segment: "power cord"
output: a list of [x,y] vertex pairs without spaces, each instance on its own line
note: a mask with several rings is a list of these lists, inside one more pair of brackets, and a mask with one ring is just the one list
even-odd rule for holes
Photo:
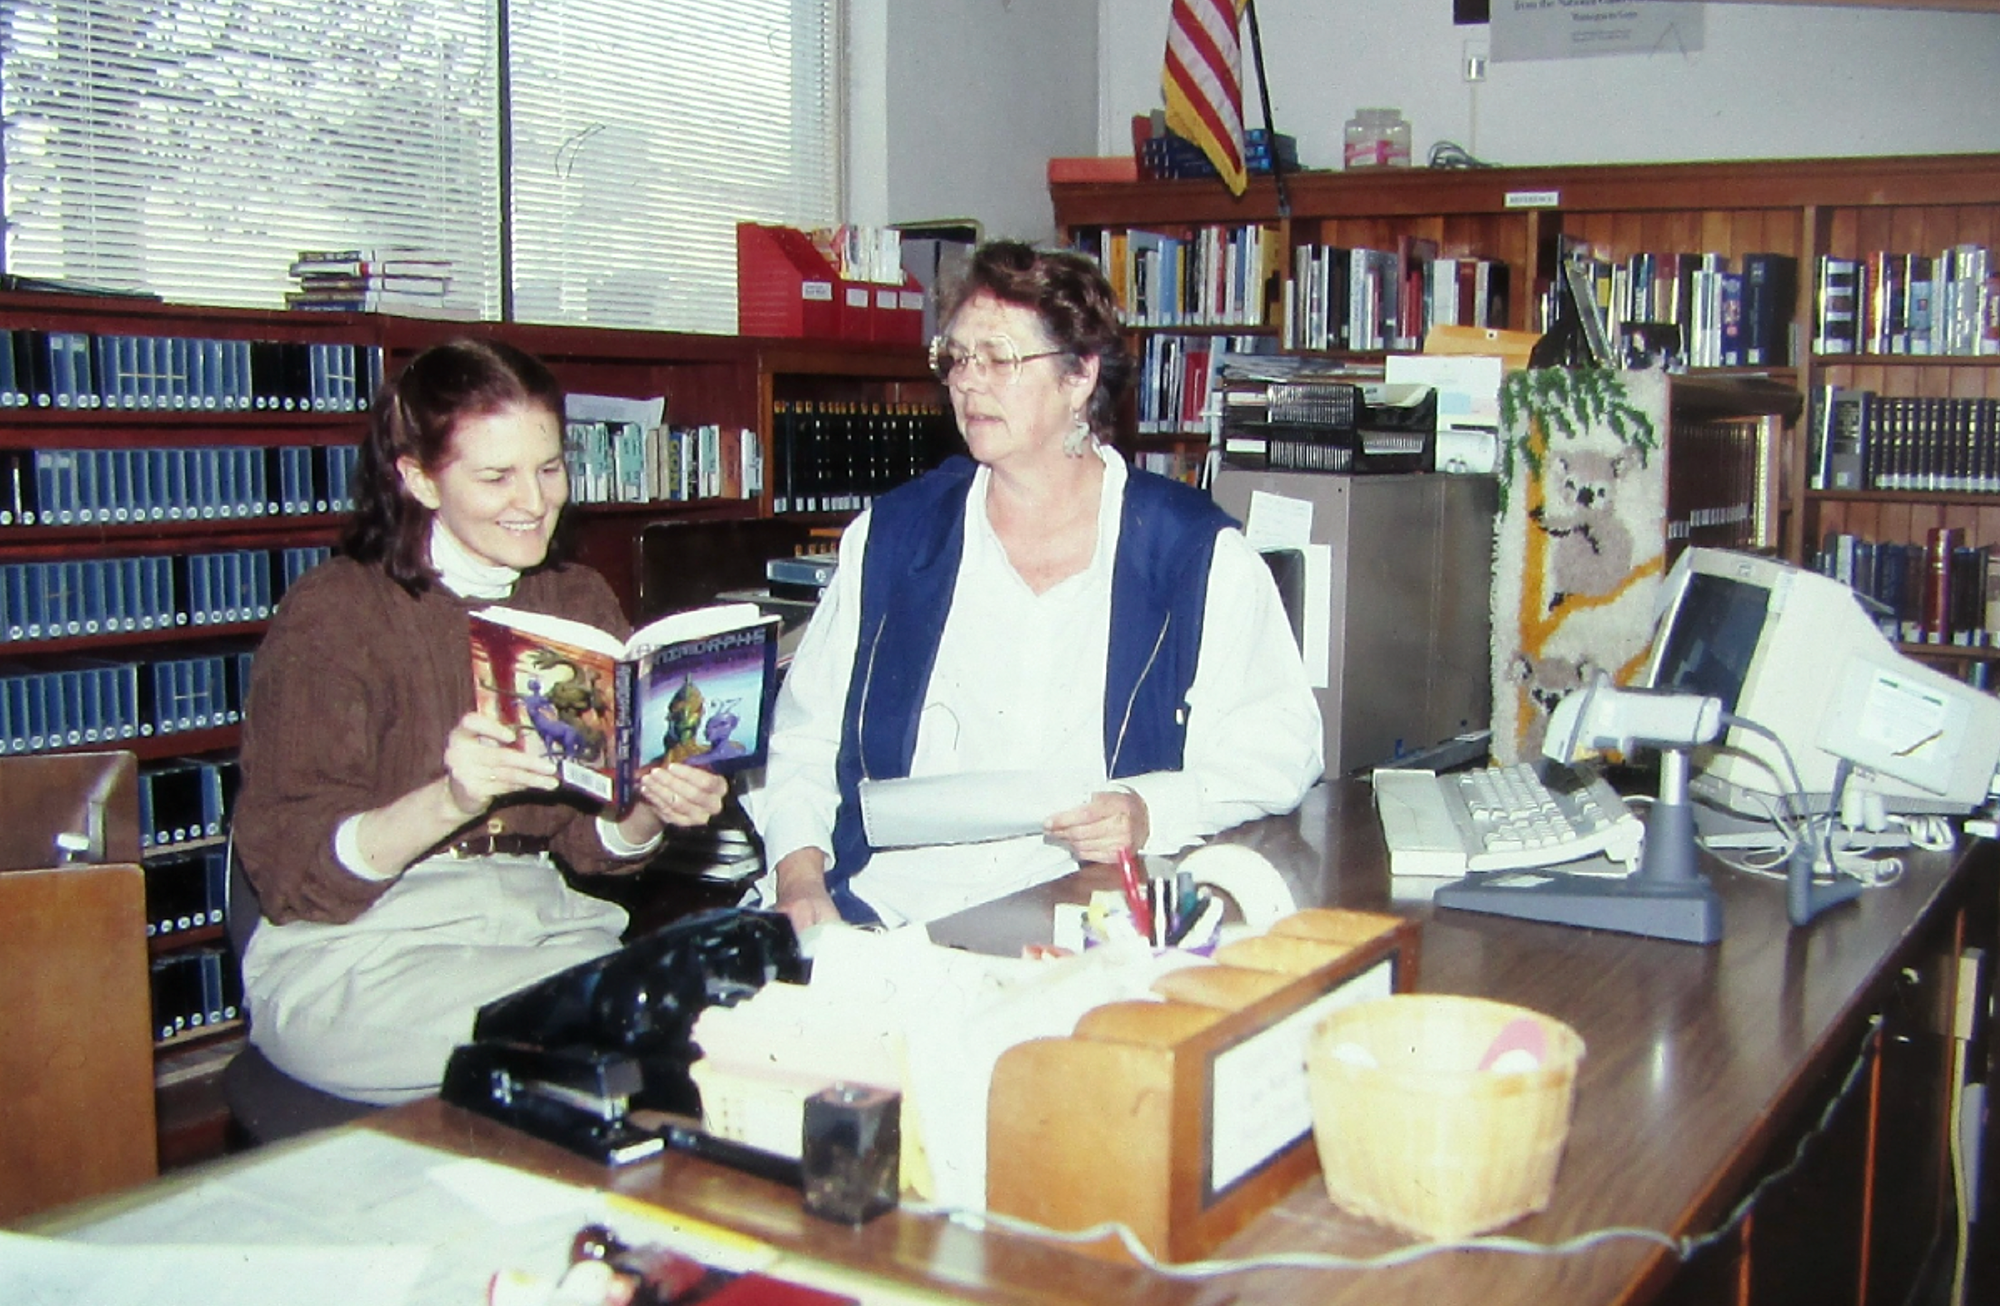
[[1114,1237],[1135,1261],[1161,1276],[1187,1280],[1205,1280],[1241,1272],[1270,1269],[1361,1270],[1397,1267],[1445,1252],[1481,1251],[1515,1255],[1552,1256],[1571,1255],[1613,1242],[1636,1240],[1663,1247],[1685,1261],[1702,1250],[1731,1236],[1763,1195],[1802,1166],[1811,1145],[1826,1133],[1834,1113],[1847,1099],[1870,1063],[1869,1050],[1879,1035],[1881,1017],[1872,1017],[1854,1062],[1816,1120],[1800,1138],[1786,1164],[1760,1179],[1717,1226],[1699,1235],[1676,1237],[1662,1230],[1639,1227],[1602,1227],[1552,1244],[1496,1235],[1423,1242],[1362,1258],[1315,1252],[1270,1253],[1242,1258],[1171,1262],[1159,1260],[1122,1222],[1108,1221],[1073,1231],[1056,1230],[1028,1220],[987,1211],[907,1201],[901,1209],[911,1213],[945,1218],[975,1232],[990,1228],[1061,1243],[1086,1244]]
[[1477,158],[1457,143],[1447,140],[1439,140],[1431,148],[1427,157],[1427,166],[1439,169],[1476,169],[1491,168],[1497,165]]
[[[1804,848],[1815,880],[1850,879],[1867,888],[1881,888],[1900,879],[1906,867],[1899,856],[1871,856],[1861,850],[1839,845],[1841,803],[1853,767],[1847,759],[1838,760],[1826,812],[1814,812],[1789,748],[1777,734],[1755,722],[1725,711],[1724,723],[1759,735],[1776,745],[1792,786],[1766,811],[1775,828],[1784,836],[1779,858],[1766,862],[1717,856],[1726,865],[1746,873],[1784,880],[1792,857]],[[1949,851],[1956,843],[1949,824],[1941,817],[1912,815],[1892,819],[1905,830],[1914,846],[1931,851]]]

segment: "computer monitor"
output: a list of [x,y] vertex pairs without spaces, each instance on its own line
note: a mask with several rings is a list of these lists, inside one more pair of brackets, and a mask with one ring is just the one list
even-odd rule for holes
[[1774,741],[1738,726],[1696,756],[1690,792],[1707,802],[1747,817],[1825,811],[1843,758],[1853,765],[1846,790],[1878,796],[1885,813],[1964,813],[1984,802],[2000,758],[2000,701],[1896,651],[1845,583],[1773,559],[1713,549],[1686,550],[1668,578],[1645,684],[1654,688],[1716,696],[1733,715],[1761,726],[1783,740],[1796,766],[1804,803],[1793,797],[1795,784]]

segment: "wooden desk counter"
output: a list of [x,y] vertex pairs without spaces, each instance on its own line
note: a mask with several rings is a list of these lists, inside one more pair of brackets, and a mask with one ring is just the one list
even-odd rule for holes
[[[795,1192],[676,1154],[611,1173],[435,1100],[387,1113],[379,1126],[405,1137],[620,1190],[742,1231],[786,1248],[973,1300],[1180,1303],[1260,1302],[1581,1303],[1741,1299],[1764,1301],[1896,1300],[1934,1244],[1946,1205],[1941,1092],[1950,1065],[1947,1010],[1969,884],[1990,873],[1991,845],[1973,844],[1957,856],[1915,854],[1903,879],[1794,931],[1786,920],[1782,884],[1715,869],[1725,908],[1725,940],[1709,948],[1392,902],[1382,841],[1365,785],[1344,783],[1318,787],[1297,814],[1247,825],[1225,838],[1256,847],[1289,877],[1299,902],[1389,911],[1423,920],[1420,990],[1484,995],[1541,1010],[1573,1026],[1586,1041],[1572,1126],[1550,1209],[1498,1232],[1546,1245],[1615,1226],[1698,1236],[1718,1226],[1763,1176],[1782,1167],[1866,1050],[1872,1055],[1798,1175],[1760,1196],[1750,1240],[1738,1229],[1684,1266],[1661,1246],[1632,1238],[1557,1257],[1459,1250],[1386,1270],[1256,1270],[1205,1281],[1178,1281],[1048,1244],[896,1212],[854,1231],[803,1215]],[[1409,1240],[1338,1212],[1314,1178],[1225,1245],[1218,1257],[1301,1250],[1362,1257],[1406,1246]],[[939,941],[1006,953],[1049,936],[1052,904],[1116,882],[1092,870],[938,924]]]

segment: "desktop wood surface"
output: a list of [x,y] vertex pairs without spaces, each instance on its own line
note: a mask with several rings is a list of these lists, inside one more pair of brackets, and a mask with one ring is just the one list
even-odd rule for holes
[[[1534,1008],[1571,1024],[1586,1041],[1571,1130],[1550,1209],[1499,1232],[1545,1245],[1614,1226],[1700,1234],[1723,1222],[1737,1201],[1789,1155],[1794,1130],[1817,1115],[1824,1096],[1863,1050],[1871,1013],[1935,927],[1951,930],[1971,872],[1965,856],[1916,854],[1903,881],[1833,911],[1802,931],[1787,924],[1782,885],[1717,871],[1726,914],[1724,942],[1709,948],[1447,911],[1392,900],[1384,848],[1365,784],[1342,782],[1316,788],[1298,814],[1249,824],[1224,837],[1259,849],[1292,880],[1297,902],[1390,911],[1423,921],[1420,990],[1477,994]],[[1585,1303],[1650,1301],[1681,1266],[1657,1244],[1626,1239],[1562,1257],[1452,1251],[1396,1268],[1356,1271],[1257,1270],[1204,1281],[1179,1281],[1057,1245],[897,1212],[854,1230],[803,1215],[796,1192],[678,1154],[609,1172],[479,1117],[429,1100],[384,1114],[375,1124],[403,1137],[618,1190],[817,1256],[974,1301],[1266,1302]],[[1409,1239],[1338,1212],[1313,1178],[1223,1246],[1219,1258],[1298,1250],[1364,1257],[1408,1246]],[[934,926],[940,942],[1003,953],[1049,937],[1052,904],[1116,882],[1113,873],[1090,870]],[[1991,845],[1972,844],[1972,857],[1990,858]]]

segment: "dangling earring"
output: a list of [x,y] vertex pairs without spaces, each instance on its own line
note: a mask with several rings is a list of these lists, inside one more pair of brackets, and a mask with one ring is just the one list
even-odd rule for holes
[[1093,432],[1088,422],[1080,411],[1073,414],[1073,424],[1064,439],[1063,446],[1064,452],[1071,457],[1080,457],[1092,446]]

